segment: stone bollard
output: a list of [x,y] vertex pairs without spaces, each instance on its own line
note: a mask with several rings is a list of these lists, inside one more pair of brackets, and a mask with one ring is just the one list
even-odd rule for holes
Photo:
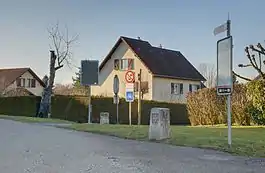
[[109,113],[107,112],[101,112],[100,115],[100,124],[109,124]]
[[152,108],[151,110],[150,117],[149,134],[149,140],[161,140],[170,138],[170,110],[167,108]]

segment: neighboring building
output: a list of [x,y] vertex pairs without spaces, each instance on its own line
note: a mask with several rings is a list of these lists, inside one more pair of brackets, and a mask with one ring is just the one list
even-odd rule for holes
[[262,76],[260,74],[253,79],[254,80],[258,80],[262,79]]
[[[201,82],[206,80],[191,63],[178,51],[170,50],[159,47],[153,47],[149,42],[138,39],[134,39],[121,36],[112,49],[100,65],[99,70],[99,86],[92,86],[91,89],[92,95],[113,96],[113,79],[115,75],[118,75],[120,82],[120,89],[119,96],[124,98],[125,92],[125,74],[128,69],[130,69],[135,72],[136,80],[137,85],[137,75],[142,68],[142,76],[143,86],[145,87],[143,99],[150,100],[170,102],[186,102],[186,94],[191,91],[195,91],[201,88]],[[136,97],[137,93],[135,93]]]
[[0,69],[0,91],[3,95],[8,93],[15,97],[16,93],[19,95],[30,95],[41,96],[45,85],[39,77],[29,68],[14,68],[10,69]]

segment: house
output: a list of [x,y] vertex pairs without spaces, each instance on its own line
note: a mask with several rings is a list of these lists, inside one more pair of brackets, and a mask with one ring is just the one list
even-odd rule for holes
[[[121,36],[112,49],[99,66],[99,86],[92,86],[91,91],[92,95],[99,95],[113,97],[113,79],[116,74],[119,78],[120,84],[119,94],[120,98],[125,96],[125,87],[126,85],[125,74],[127,70],[132,70],[135,74],[135,87],[138,83],[137,76],[141,68],[142,73],[141,76],[144,94],[143,95],[143,99],[148,100],[171,102],[186,102],[186,94],[191,91],[195,91],[201,88],[201,82],[206,80],[190,62],[182,55],[180,51],[171,50],[160,47],[153,47],[150,43],[139,38],[135,39]],[[137,89],[135,89],[135,95],[137,95]]]
[[0,90],[2,94],[4,94],[14,96],[15,96],[17,92],[18,95],[30,95],[41,96],[45,85],[41,79],[29,68],[13,68],[9,69],[0,69]]
[[262,76],[260,74],[253,79],[254,80],[258,80],[262,79]]

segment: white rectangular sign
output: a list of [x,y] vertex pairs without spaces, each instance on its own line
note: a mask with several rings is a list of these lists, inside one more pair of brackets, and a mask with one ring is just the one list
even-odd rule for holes
[[134,83],[126,83],[126,91],[134,91]]
[[232,74],[233,76],[232,67],[232,36],[228,36],[230,37],[227,37],[218,41],[217,42],[217,94],[220,95],[227,95],[231,94],[232,90],[233,83]]
[[227,24],[228,23],[225,23],[219,26],[214,29],[214,35],[216,35],[225,31],[228,29]]

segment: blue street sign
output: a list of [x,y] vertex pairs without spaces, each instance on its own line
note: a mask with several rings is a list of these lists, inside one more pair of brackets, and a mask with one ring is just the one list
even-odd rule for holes
[[134,100],[134,92],[132,91],[126,91],[126,101],[129,102],[133,102]]

